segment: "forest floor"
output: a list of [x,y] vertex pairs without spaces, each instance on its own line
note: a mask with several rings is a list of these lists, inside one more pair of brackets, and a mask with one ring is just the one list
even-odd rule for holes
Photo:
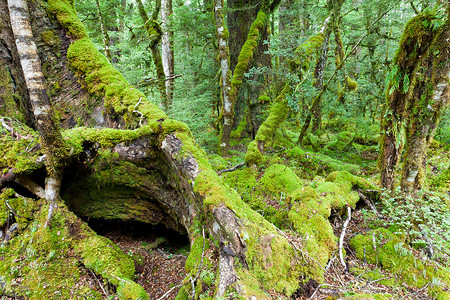
[[[98,233],[107,237],[120,247],[124,252],[133,257],[138,257],[140,262],[136,264],[136,282],[143,286],[152,300],[174,299],[177,294],[186,275],[184,267],[189,249],[188,244],[179,243],[182,237],[158,237],[158,232],[137,233],[131,234],[126,232],[134,228],[120,228],[107,225],[97,229]],[[354,295],[368,294],[372,295],[381,294],[391,294],[393,299],[431,299],[426,293],[426,288],[420,289],[412,289],[405,285],[401,287],[390,287],[379,283],[383,280],[391,278],[389,274],[385,274],[375,265],[371,265],[358,260],[348,244],[348,240],[355,234],[367,231],[364,217],[360,210],[356,210],[352,215],[352,219],[347,228],[344,243],[344,248],[347,253],[346,257],[347,271],[341,264],[337,251],[326,267],[325,283],[319,285],[314,281],[310,281],[300,286],[296,294],[292,295],[291,300],[319,299],[345,299]],[[381,277],[377,279],[373,278],[363,278],[362,274],[356,275],[348,271],[349,268],[357,268],[369,272],[376,269],[381,271]],[[107,296],[111,287],[106,285],[93,274],[88,274],[89,279],[93,280],[99,292]],[[343,220],[334,220],[333,225],[336,236],[341,234]],[[275,292],[269,291],[273,299],[285,299]],[[291,242],[295,242],[296,237],[286,233]]]

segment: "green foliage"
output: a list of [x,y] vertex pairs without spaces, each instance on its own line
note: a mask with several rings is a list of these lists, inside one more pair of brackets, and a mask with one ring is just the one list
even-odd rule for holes
[[450,200],[447,195],[423,190],[414,195],[409,196],[403,194],[398,190],[392,195],[386,193],[383,196],[383,212],[388,218],[390,225],[396,228],[398,233],[407,235],[409,242],[422,248],[429,253],[432,251],[435,259],[445,264],[450,263]]

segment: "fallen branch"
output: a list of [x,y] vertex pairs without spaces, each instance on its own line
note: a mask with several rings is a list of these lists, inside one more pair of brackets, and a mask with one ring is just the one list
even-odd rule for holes
[[109,297],[109,295],[105,290],[103,286],[99,280],[96,276],[94,272],[91,270],[90,269],[91,274],[92,274],[99,285],[101,289],[106,297]]
[[291,245],[293,248],[294,246],[294,251],[297,252],[297,251],[301,253],[306,263],[308,261],[305,259],[305,255],[307,257],[317,264],[325,273],[329,273],[326,268],[325,268],[318,262],[308,254],[304,252],[304,251],[300,249],[292,242],[290,240],[285,233],[281,230],[277,228],[276,228],[279,233],[282,234]]
[[235,166],[228,169],[222,170],[217,172],[218,175],[221,175],[222,173],[235,171],[237,169],[245,165],[245,162],[243,162]]
[[364,201],[367,206],[371,208],[371,209],[375,214],[378,217],[380,217],[380,215],[377,210],[375,206],[370,199],[363,194],[361,190],[357,189],[357,192],[360,198]]
[[344,268],[346,271],[347,267],[347,266],[344,260],[343,255],[343,244],[346,231],[348,225],[351,219],[351,207],[349,206],[347,207],[348,217],[343,224],[343,228],[340,236],[339,245],[339,256],[341,264]]
[[170,292],[176,288],[181,288],[179,287],[183,286],[183,284],[179,284],[175,286],[174,286],[168,291],[159,298],[156,300],[161,300],[165,298],[166,296],[170,294]]

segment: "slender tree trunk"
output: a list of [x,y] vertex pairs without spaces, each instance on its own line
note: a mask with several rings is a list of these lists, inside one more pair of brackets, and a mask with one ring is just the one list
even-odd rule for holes
[[101,30],[103,38],[103,43],[105,54],[105,55],[110,62],[112,62],[112,57],[110,49],[110,38],[107,30],[106,29],[104,22],[103,14],[100,5],[99,0],[96,0],[96,4],[98,12],[100,25]]
[[[315,80],[314,85],[317,91],[321,91],[323,87],[324,75],[326,65],[328,57],[329,41],[332,29],[332,25],[334,17],[329,16],[325,21],[323,25],[320,33],[324,34],[324,39],[321,47],[319,50],[319,56],[316,62],[314,72],[314,76]],[[313,112],[313,120],[312,131],[315,132],[321,127],[322,111],[322,98],[320,93],[318,102]]]
[[155,65],[158,82],[158,88],[160,92],[161,103],[166,110],[170,105],[169,99],[167,95],[166,88],[166,76],[164,70],[161,54],[159,47],[161,42],[162,32],[160,25],[157,21],[157,17],[161,8],[161,0],[157,0],[151,19],[149,19],[143,4],[141,0],[137,0],[139,12],[145,28],[148,34],[150,41],[150,46],[152,54],[153,61]]
[[[228,38],[229,34],[226,27],[223,18],[223,8],[224,0],[214,0],[214,14],[216,25],[216,31],[219,49],[219,60],[221,72],[220,82],[222,106],[223,126],[232,126],[232,120],[230,117],[232,113],[232,105],[230,97],[231,85],[231,78],[230,61],[228,43]],[[227,144],[221,144],[222,147],[227,147]],[[229,150],[224,148],[223,153]]]
[[166,78],[165,84],[166,84],[167,100],[170,104],[172,102],[174,86],[174,61],[173,38],[173,31],[170,30],[169,25],[169,19],[173,12],[172,7],[172,0],[162,0],[161,5],[161,20],[162,36],[161,40],[162,48],[162,60],[164,71]]
[[59,198],[59,189],[61,184],[62,174],[64,167],[64,161],[68,156],[67,149],[60,132],[53,119],[52,107],[46,89],[44,76],[42,72],[40,59],[39,58],[30,23],[27,4],[25,0],[8,0],[8,4],[12,29],[15,39],[25,80],[29,95],[34,116],[37,126],[46,158],[47,175],[45,181],[45,197],[50,203],[47,219],[47,225],[50,220],[54,209]]

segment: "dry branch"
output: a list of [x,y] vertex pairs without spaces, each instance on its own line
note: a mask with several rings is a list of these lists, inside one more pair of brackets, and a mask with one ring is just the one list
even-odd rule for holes
[[235,166],[228,169],[222,170],[217,172],[218,175],[221,175],[222,173],[235,171],[237,169],[245,165],[245,162],[243,162]]
[[347,266],[344,260],[343,255],[343,244],[346,231],[348,225],[351,219],[351,207],[349,206],[347,207],[348,217],[343,224],[343,228],[340,236],[339,245],[339,256],[341,264],[344,268],[346,271],[347,267]]

